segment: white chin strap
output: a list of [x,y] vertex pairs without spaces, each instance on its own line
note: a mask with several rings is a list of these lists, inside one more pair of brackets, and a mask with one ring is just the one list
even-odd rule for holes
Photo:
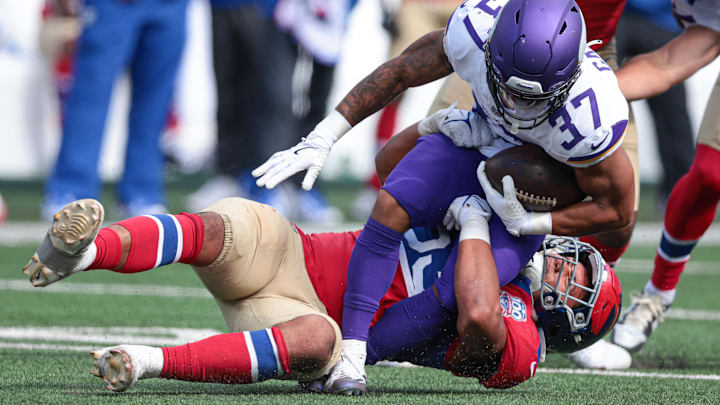
[[603,44],[603,41],[599,39],[595,39],[597,40],[592,40],[588,42],[587,41],[586,47],[591,47],[595,45],[599,45]]

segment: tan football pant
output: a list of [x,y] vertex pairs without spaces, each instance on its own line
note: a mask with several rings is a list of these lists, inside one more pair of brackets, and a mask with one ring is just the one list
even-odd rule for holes
[[[445,81],[431,106],[428,115],[449,106],[454,102],[458,102],[457,108],[468,110],[472,109],[474,102],[470,85],[459,77],[456,73],[452,73]],[[636,192],[634,210],[639,211],[639,193],[640,187],[639,172],[637,131],[631,108],[627,131],[622,146],[628,155],[633,167]],[[615,71],[618,67],[616,45],[614,37],[608,44],[597,52]],[[712,119],[706,118],[703,124],[707,121],[713,121],[707,125],[712,126],[715,145],[715,149],[720,149],[720,139],[720,115]],[[715,101],[716,107],[720,108],[720,92],[718,88],[720,82],[716,82],[711,101]]]
[[301,380],[312,380],[328,373],[339,358],[342,346],[342,334],[336,322],[328,316],[326,309],[315,292],[306,270],[301,237],[288,221],[269,206],[240,198],[221,199],[203,211],[218,213],[223,219],[225,230],[224,245],[218,258],[208,267],[192,267],[216,300],[230,332],[264,329],[306,315],[316,315],[325,318],[335,330],[336,339],[330,362],[321,370],[314,373],[291,373],[289,378]]
[[719,75],[712,90],[710,98],[706,107],[700,128],[698,138],[698,143],[707,145],[719,151],[720,151],[720,75]]
[[395,19],[398,30],[398,34],[391,44],[390,53],[390,58],[397,56],[410,45],[424,35],[434,30],[445,27],[449,18],[453,12],[461,2],[461,0],[404,0],[397,12]]

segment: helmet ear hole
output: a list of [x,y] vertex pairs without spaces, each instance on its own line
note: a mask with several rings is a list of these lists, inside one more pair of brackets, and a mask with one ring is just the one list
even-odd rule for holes
[[558,35],[562,35],[564,31],[565,31],[567,27],[567,23],[565,22],[563,22],[563,24],[560,30]]

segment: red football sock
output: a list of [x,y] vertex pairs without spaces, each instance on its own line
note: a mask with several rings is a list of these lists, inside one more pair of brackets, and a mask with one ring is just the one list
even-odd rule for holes
[[607,263],[611,265],[615,265],[623,254],[628,248],[629,242],[623,246],[618,248],[608,246],[599,241],[593,236],[589,236],[581,237],[580,240],[581,241],[589,244],[599,251],[603,258]]
[[676,288],[683,270],[687,261],[675,262],[671,262],[662,258],[660,255],[656,255],[655,264],[651,278],[653,285],[660,290],[671,290]]
[[290,372],[288,351],[281,330],[274,328],[248,332],[230,333],[213,336],[206,339],[180,346],[163,348],[164,366],[159,377],[189,381],[237,384],[254,383],[281,376]]
[[713,221],[720,196],[720,152],[706,145],[699,144],[696,151],[696,155],[689,172],[680,179],[673,188],[667,203],[664,227],[673,238],[685,241],[696,240],[701,237]]
[[398,113],[399,103],[397,100],[384,107],[380,114],[376,135],[377,143],[378,147],[380,147],[392,137],[395,131],[396,127]]
[[122,255],[122,244],[119,235],[113,230],[109,228],[102,228],[99,232],[94,242],[97,248],[96,258],[89,268],[90,269],[113,269],[118,266]]
[[690,254],[696,243],[712,223],[720,197],[720,152],[706,145],[699,144],[696,151],[696,155],[689,172],[680,179],[674,187],[668,200],[664,222],[665,227],[655,260],[655,265],[651,279],[656,288],[663,290],[670,290],[675,288],[686,263],[690,258]]
[[123,273],[132,273],[144,271],[174,262],[191,263],[196,259],[200,252],[204,238],[204,223],[198,214],[181,213],[177,215],[152,215],[133,217],[117,223],[129,231],[131,238],[131,244],[127,261],[121,269],[116,269],[119,263],[122,252],[122,244],[117,232],[109,228],[102,228],[95,241],[98,253],[90,269],[108,269]]

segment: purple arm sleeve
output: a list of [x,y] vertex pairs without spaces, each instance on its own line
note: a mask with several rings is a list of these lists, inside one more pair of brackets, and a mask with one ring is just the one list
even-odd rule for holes
[[455,336],[456,314],[451,312],[441,304],[435,296],[432,287],[414,296],[406,299],[390,307],[379,321],[370,329],[367,348],[368,352],[367,363],[371,364],[384,359],[391,359],[417,348],[426,348],[428,344],[439,336]]

